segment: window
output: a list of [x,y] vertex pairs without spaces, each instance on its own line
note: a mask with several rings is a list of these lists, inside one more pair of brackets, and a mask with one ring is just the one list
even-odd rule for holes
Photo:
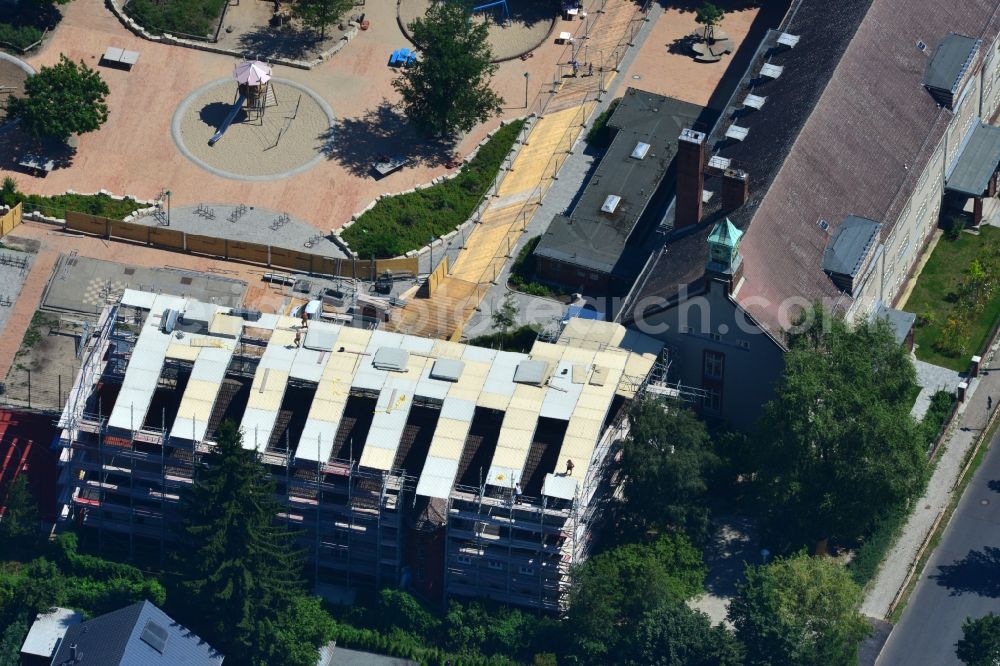
[[748,350],[750,349],[750,345],[749,341],[744,340],[740,340],[738,343],[739,347]]
[[504,567],[502,562],[494,560],[488,560],[488,567],[493,570],[502,571]]
[[703,398],[703,407],[706,411],[717,412],[721,411],[721,405],[722,395],[720,390],[711,389],[707,389],[704,397]]
[[418,582],[424,582],[426,579],[426,568],[422,565],[418,567],[416,577]]
[[723,353],[707,350],[704,353],[704,364],[703,373],[705,378],[719,380],[723,379],[724,369],[724,363],[725,357]]
[[521,565],[519,568],[519,572],[520,574],[529,576],[534,575],[534,568],[530,566]]
[[459,564],[467,565],[471,564],[472,560],[470,556],[466,555],[458,555],[456,559]]

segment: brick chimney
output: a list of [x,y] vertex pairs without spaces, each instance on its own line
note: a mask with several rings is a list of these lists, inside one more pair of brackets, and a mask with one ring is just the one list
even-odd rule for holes
[[691,129],[682,129],[678,140],[677,161],[677,181],[674,228],[679,229],[696,224],[700,221],[702,214],[702,197],[704,186],[705,146],[705,134]]
[[738,169],[726,169],[723,175],[722,190],[722,202],[723,212],[728,212],[742,207],[747,201],[749,192],[748,187],[748,175],[745,171]]

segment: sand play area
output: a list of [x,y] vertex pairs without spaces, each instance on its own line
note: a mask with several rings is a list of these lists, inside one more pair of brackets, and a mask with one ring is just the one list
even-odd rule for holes
[[[500,10],[497,6],[474,14],[474,21],[487,22],[489,29],[489,41],[493,54],[494,62],[513,58],[533,50],[544,42],[558,16],[558,5],[544,0],[506,0],[510,13],[510,21],[504,24],[498,22],[501,16]],[[399,22],[404,28],[407,38],[406,27],[417,18],[423,17],[434,0],[401,0],[398,6]]]
[[332,140],[333,112],[327,103],[304,85],[276,77],[270,81],[277,104],[267,106],[261,118],[241,110],[227,131],[212,147],[209,140],[221,125],[233,106],[237,85],[230,79],[215,81],[196,90],[181,103],[173,117],[173,137],[180,151],[199,166],[224,177],[247,180],[269,180],[290,176],[309,168],[323,159]]

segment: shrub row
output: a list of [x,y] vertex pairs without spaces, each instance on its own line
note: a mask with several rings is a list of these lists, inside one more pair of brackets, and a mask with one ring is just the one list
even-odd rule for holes
[[106,194],[66,194],[50,196],[44,196],[19,192],[15,180],[9,177],[4,179],[0,195],[0,205],[12,206],[19,202],[23,204],[24,212],[36,210],[49,217],[65,218],[67,210],[120,220],[137,210],[144,207],[132,198],[116,199]]
[[0,43],[22,52],[42,38],[43,30],[31,25],[17,25],[0,22]]
[[180,33],[196,36],[211,36],[214,32],[227,0],[131,0],[125,7],[126,13],[139,23],[151,34]]
[[479,150],[475,157],[463,166],[457,176],[427,188],[396,196],[382,198],[372,209],[362,214],[355,223],[343,231],[341,236],[360,258],[384,258],[397,256],[422,247],[432,238],[437,238],[454,230],[472,215],[495,178],[503,161],[510,151],[525,122],[521,119],[500,128]]

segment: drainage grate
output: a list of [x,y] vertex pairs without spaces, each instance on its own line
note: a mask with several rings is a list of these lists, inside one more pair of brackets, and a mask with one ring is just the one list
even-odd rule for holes
[[185,285],[191,285],[193,280],[191,277],[182,277],[180,280],[180,284]]
[[125,276],[131,276],[135,274],[135,268],[125,268],[123,272]]

